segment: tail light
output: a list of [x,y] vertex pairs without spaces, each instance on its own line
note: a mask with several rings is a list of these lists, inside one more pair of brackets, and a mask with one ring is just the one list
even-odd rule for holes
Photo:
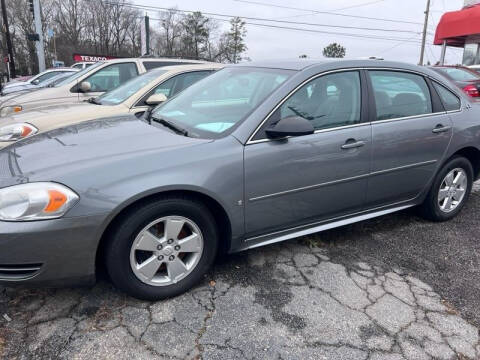
[[476,86],[472,85],[468,85],[463,88],[463,90],[464,92],[471,97],[476,97],[474,98],[480,97],[480,93]]

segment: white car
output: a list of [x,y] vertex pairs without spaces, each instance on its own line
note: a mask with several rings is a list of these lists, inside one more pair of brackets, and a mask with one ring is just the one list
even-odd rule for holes
[[204,61],[188,60],[165,58],[126,58],[120,59],[101,61],[97,62],[89,67],[82,70],[70,77],[50,88],[46,88],[16,96],[3,101],[0,97],[0,117],[4,117],[8,115],[49,105],[77,102],[82,102],[92,97],[96,97],[101,95],[105,92],[112,90],[130,79],[151,69],[156,68],[174,65],[197,64],[204,64]]
[[70,68],[51,68],[32,77],[25,81],[12,81],[6,84],[2,89],[2,96],[6,95],[16,89],[19,90],[33,85],[34,86],[38,85],[45,81],[62,73],[67,72],[71,73],[78,70]]
[[41,107],[4,118],[0,123],[0,149],[18,140],[40,133],[61,127],[105,117],[129,115],[140,117],[160,103],[176,95],[194,83],[216,71],[223,68],[223,64],[208,63],[204,64],[172,66],[152,70],[136,77],[97,98],[91,98],[89,102],[53,105]]
[[6,96],[19,93],[24,92],[32,91],[51,86],[55,84],[60,80],[65,79],[79,71],[78,69],[73,69],[73,67],[70,71],[66,71],[58,72],[53,76],[37,84],[36,82],[32,83],[28,82],[23,82],[17,86],[11,86],[7,88],[2,90],[2,96]]

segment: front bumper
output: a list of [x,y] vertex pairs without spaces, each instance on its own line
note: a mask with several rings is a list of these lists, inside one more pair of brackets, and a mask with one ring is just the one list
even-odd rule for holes
[[76,285],[85,285],[95,282],[95,262],[98,245],[101,236],[100,231],[101,225],[107,216],[101,215],[29,222],[0,222],[0,284],[8,286],[16,284],[29,284],[55,286]]

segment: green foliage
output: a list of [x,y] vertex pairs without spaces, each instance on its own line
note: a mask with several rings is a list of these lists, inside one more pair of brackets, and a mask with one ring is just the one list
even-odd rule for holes
[[225,57],[229,62],[236,63],[242,60],[242,55],[247,49],[245,39],[247,31],[245,27],[245,22],[239,17],[235,17],[230,20],[231,27],[229,32],[225,35]]
[[323,55],[324,57],[333,58],[344,58],[346,54],[346,48],[337,43],[331,43],[323,49]]

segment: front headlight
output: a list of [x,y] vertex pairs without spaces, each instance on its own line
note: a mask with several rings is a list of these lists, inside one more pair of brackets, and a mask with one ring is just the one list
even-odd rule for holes
[[0,141],[14,141],[22,139],[33,135],[37,133],[38,129],[32,125],[25,123],[19,123],[17,124],[13,124],[0,127]]
[[26,221],[52,219],[61,217],[78,201],[79,196],[67,187],[56,183],[43,182],[22,184],[0,189],[0,220],[7,221]]
[[23,107],[19,105],[13,105],[11,106],[6,106],[1,108],[0,113],[0,117],[4,117],[9,115],[21,112],[23,109]]

